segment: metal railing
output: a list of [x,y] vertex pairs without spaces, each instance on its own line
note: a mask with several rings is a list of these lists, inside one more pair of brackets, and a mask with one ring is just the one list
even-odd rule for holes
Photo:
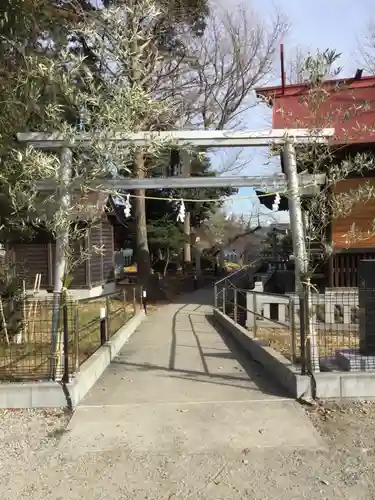
[[229,317],[234,321],[247,329],[253,338],[259,339],[263,341],[269,346],[274,348],[294,363],[298,363],[301,357],[300,344],[298,341],[298,325],[295,320],[296,312],[294,299],[282,295],[272,294],[250,290],[230,287],[221,292],[225,299],[217,302],[217,308]]
[[[216,300],[217,308],[237,323],[246,328],[253,337],[259,339],[285,356],[293,363],[301,368],[301,373],[323,371],[375,371],[375,334],[373,334],[375,321],[369,313],[360,315],[359,301],[360,297],[357,289],[332,289],[323,294],[311,292],[305,296],[275,294],[231,287],[220,290],[220,300]],[[366,296],[366,306],[361,306],[363,310],[375,303],[375,290],[361,290],[362,297]]]
[[214,302],[215,308],[219,308],[220,302],[225,303],[226,299],[225,297],[227,288],[233,289],[237,288],[238,284],[242,279],[247,278],[250,282],[256,270],[262,262],[262,259],[258,258],[249,264],[241,268],[226,276],[214,283]]
[[126,287],[123,291],[90,299],[76,300],[69,298],[60,301],[58,309],[50,298],[29,297],[16,299],[1,299],[0,306],[0,379],[9,381],[68,380],[78,372],[81,366],[97,349],[111,338],[135,314],[142,299],[140,289],[135,287]]

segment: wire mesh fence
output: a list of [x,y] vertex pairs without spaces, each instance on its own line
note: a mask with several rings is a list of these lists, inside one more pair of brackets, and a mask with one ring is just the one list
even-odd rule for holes
[[292,299],[283,295],[258,292],[251,290],[230,287],[217,289],[217,299],[216,297],[217,308],[223,312],[236,322],[248,330],[251,337],[261,340],[267,345],[275,349],[293,362],[299,362],[301,356],[300,347],[298,340],[297,323],[295,320],[295,304]]
[[[354,369],[357,365],[359,369],[366,350],[360,349],[360,314],[358,289],[332,289],[323,294],[311,293],[306,299],[309,311],[306,323],[307,354],[309,363],[314,371],[335,369],[340,370]],[[375,301],[375,290],[367,290],[367,296]],[[367,305],[364,303],[364,311]]]
[[215,288],[215,299],[216,307],[248,330],[251,337],[262,340],[267,346],[272,347],[301,368],[302,372],[307,371],[375,371],[375,289],[329,289],[324,293],[316,293],[306,288],[300,297],[294,294],[284,295],[238,289],[231,286]]
[[[108,340],[130,319],[134,316],[136,309],[136,305],[140,299],[140,294],[136,287],[126,287],[123,291],[103,297],[83,300],[77,304],[76,322],[77,342],[78,346],[77,351],[80,365],[86,360],[101,346],[103,342]],[[104,338],[100,328],[105,323],[105,334]]]
[[[42,380],[52,378],[54,372],[59,371],[61,376],[63,369],[63,365],[60,360],[53,366],[52,360],[58,358],[63,349],[64,337],[64,327],[69,331],[68,350],[73,353],[74,318],[75,302],[67,300],[65,302],[56,304],[47,298],[39,299],[30,297],[14,299],[2,300],[1,307],[0,368],[0,378],[8,380]],[[74,367],[74,359],[70,354],[70,368]]]
[[108,340],[134,315],[141,300],[140,290],[134,286],[124,288],[121,292],[93,299],[75,300],[61,297],[56,301],[49,298],[24,297],[16,299],[0,299],[0,379],[9,381],[46,380],[66,380],[79,371],[80,367],[102,344]]

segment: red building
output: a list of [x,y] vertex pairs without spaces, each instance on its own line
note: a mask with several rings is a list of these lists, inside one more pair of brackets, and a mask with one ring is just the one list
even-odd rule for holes
[[[335,128],[335,133],[330,143],[336,157],[341,159],[359,152],[368,152],[375,153],[375,76],[362,77],[359,71],[355,78],[326,81],[313,89],[309,83],[285,85],[256,89],[256,95],[272,107],[273,114],[272,123],[274,129],[303,128]],[[375,218],[375,197],[369,201],[357,203],[348,216],[337,218],[331,221],[327,236],[333,248],[333,253],[324,269],[326,284],[331,287],[344,287],[357,286],[357,272],[359,261],[364,258],[375,259],[375,237],[373,233],[373,222]],[[346,179],[336,183],[331,189],[335,193],[347,192],[365,182],[375,185],[375,170],[364,175],[352,174]],[[346,236],[354,223],[357,230],[363,233],[372,232],[371,236],[348,243]]]

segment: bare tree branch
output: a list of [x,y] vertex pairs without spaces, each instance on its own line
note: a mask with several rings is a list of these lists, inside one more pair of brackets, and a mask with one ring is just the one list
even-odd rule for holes
[[255,86],[267,81],[273,70],[274,60],[278,45],[288,28],[285,16],[277,12],[271,22],[265,23],[247,3],[246,6],[238,6],[231,12],[218,8],[208,17],[206,30],[202,37],[186,39],[182,53],[183,57],[178,67],[174,61],[170,63],[169,75],[174,64],[173,77],[162,83],[165,73],[159,72],[157,92],[161,95],[172,95],[179,104],[176,114],[180,117],[179,125],[192,127],[222,129],[226,126],[232,127],[239,126],[241,122],[240,116],[256,104],[252,91]]
[[375,20],[372,20],[368,25],[367,32],[364,39],[360,40],[358,49],[359,49],[360,58],[365,70],[371,75],[375,73]]
[[269,26],[248,6],[240,6],[232,12],[219,10],[213,15],[208,24],[207,35],[201,40],[197,40],[194,52],[199,54],[199,64],[196,69],[196,80],[198,84],[196,91],[196,99],[192,102],[191,119],[194,123],[198,121],[204,128],[222,129],[226,126],[238,126],[240,123],[239,116],[253,106],[255,102],[252,93],[253,88],[261,82],[265,82],[269,77],[273,68],[274,58],[279,42],[287,30],[286,19],[277,12],[274,19]]

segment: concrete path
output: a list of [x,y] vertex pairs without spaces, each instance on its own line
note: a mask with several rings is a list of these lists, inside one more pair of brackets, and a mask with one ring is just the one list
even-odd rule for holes
[[[261,367],[253,364],[246,358],[238,359],[240,355],[236,348],[212,323],[211,290],[204,289],[186,297],[189,303],[169,305],[149,317],[141,326],[84,400],[77,411],[72,423],[71,441],[75,447],[74,433],[79,434],[80,445],[79,454],[83,451],[82,429],[89,434],[84,451],[108,449],[118,446],[118,440],[123,439],[131,448],[151,452],[169,452],[171,446],[178,446],[179,453],[212,452],[221,448],[237,451],[247,447],[260,446],[316,447],[319,443],[310,423],[297,403],[291,400],[262,372]],[[108,424],[103,432],[103,423]],[[126,425],[116,426],[125,421]]]
[[325,444],[300,406],[286,397],[275,384],[266,377],[259,366],[253,363],[212,324],[211,291],[201,290],[184,298],[178,303],[166,306],[148,317],[77,409],[55,455],[40,473],[31,493],[27,490],[27,498],[76,499],[166,500],[293,499],[349,498],[340,489],[340,478],[329,478],[330,463]]

